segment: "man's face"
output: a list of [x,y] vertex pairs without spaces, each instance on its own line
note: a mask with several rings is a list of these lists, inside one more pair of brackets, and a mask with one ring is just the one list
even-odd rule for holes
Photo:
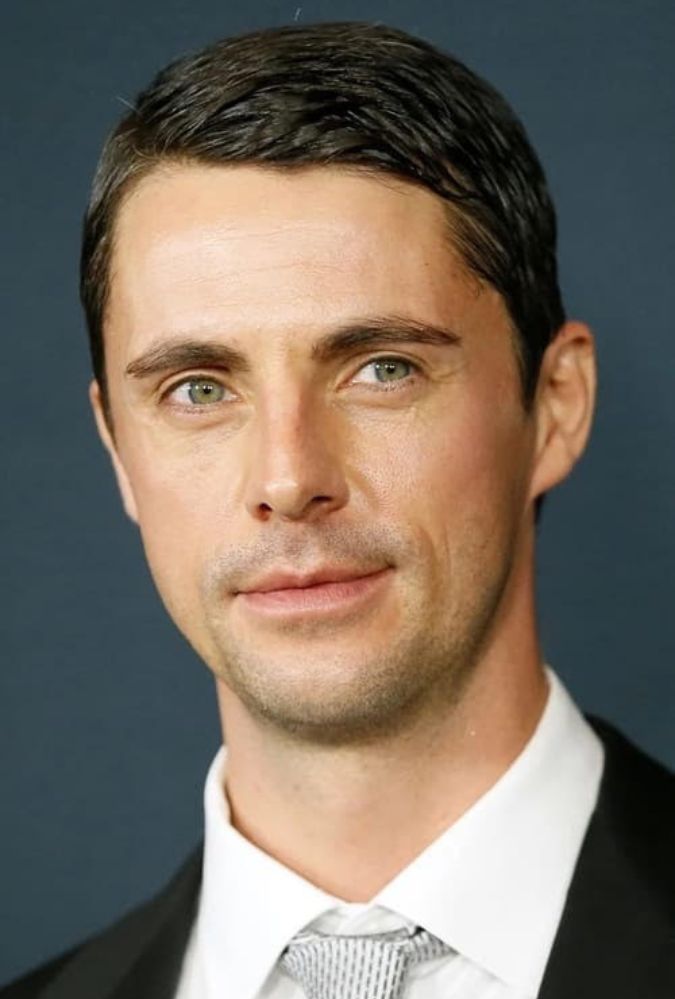
[[509,319],[500,296],[470,275],[451,246],[442,202],[426,190],[393,179],[329,168],[280,173],[249,166],[220,167],[185,165],[154,171],[138,185],[119,211],[105,342],[117,468],[128,511],[139,523],[152,574],[171,616],[220,681],[224,703],[237,699],[256,717],[300,736],[346,739],[393,727],[426,699],[450,696],[478,655],[494,638],[512,581],[522,565],[530,515],[534,422],[524,414]]

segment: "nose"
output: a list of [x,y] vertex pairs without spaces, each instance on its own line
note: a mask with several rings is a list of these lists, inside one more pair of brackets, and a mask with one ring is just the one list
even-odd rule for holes
[[348,491],[340,450],[340,436],[333,421],[308,402],[296,398],[259,416],[254,429],[248,458],[249,472],[246,488],[246,506],[252,517],[264,521],[274,518],[289,521],[313,521],[343,507],[347,503]]

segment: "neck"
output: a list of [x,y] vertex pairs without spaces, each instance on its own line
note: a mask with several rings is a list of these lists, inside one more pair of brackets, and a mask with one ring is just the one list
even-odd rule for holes
[[439,711],[437,700],[404,731],[367,745],[327,746],[294,741],[258,724],[224,685],[218,684],[221,713],[228,735],[227,791],[234,826],[251,842],[326,892],[347,901],[367,902],[486,792],[510,766],[533,734],[546,702],[547,684],[536,636],[532,588],[521,589],[516,614],[509,614],[485,650],[456,703]]

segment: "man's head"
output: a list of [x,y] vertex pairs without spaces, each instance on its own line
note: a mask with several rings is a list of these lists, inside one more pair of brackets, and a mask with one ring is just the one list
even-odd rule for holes
[[[565,323],[556,280],[554,215],[540,167],[517,121],[499,96],[460,64],[400,32],[371,25],[325,25],[267,32],[221,43],[160,73],[108,141],[99,167],[85,230],[81,278],[97,382],[92,395],[102,435],[112,453],[127,511],[140,525],[151,569],[172,617],[222,682],[223,693],[279,729],[344,740],[391,728],[432,695],[456,693],[459,681],[492,644],[517,645],[531,585],[532,511],[538,497],[567,473],[586,441],[592,398],[592,353],[586,328]],[[304,604],[287,586],[349,575],[369,580],[304,590]]]

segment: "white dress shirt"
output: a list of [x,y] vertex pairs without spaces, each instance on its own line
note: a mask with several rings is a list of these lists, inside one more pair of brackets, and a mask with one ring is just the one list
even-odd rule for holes
[[372,933],[407,926],[422,926],[452,947],[452,954],[410,968],[404,995],[408,999],[534,999],[538,992],[587,824],[596,802],[604,759],[602,745],[550,668],[547,706],[531,739],[511,766],[486,793],[392,880],[368,903],[346,903],[320,890],[245,839],[232,827],[224,788],[225,749],[221,747],[210,768],[205,785],[205,841],[203,879],[198,912],[184,960],[176,999],[303,999],[302,988],[276,964],[286,944],[303,928],[339,933]]

